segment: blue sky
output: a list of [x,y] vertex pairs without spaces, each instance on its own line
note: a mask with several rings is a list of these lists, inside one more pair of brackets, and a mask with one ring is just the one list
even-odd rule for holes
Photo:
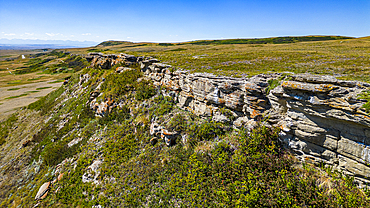
[[125,40],[137,42],[145,41],[156,42],[175,42],[205,39],[250,38],[285,36],[318,35],[339,35],[359,37],[370,35],[370,0],[356,0],[348,1],[338,0],[275,0],[244,1],[236,0],[222,1],[216,0],[212,1],[176,0],[169,1],[157,0],[128,1],[122,0],[118,1],[88,0],[64,0],[60,1],[48,0],[0,0],[0,38],[16,39],[73,40],[82,41],[86,40],[99,42],[107,40]]

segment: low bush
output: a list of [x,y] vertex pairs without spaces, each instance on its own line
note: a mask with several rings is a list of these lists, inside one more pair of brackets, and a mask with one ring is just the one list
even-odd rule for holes
[[168,127],[171,131],[182,132],[186,130],[187,126],[187,122],[184,116],[180,113],[178,113],[171,119],[168,125]]
[[137,86],[136,87],[136,93],[135,98],[140,101],[143,100],[150,98],[156,94],[156,90],[151,81],[144,80],[140,82],[139,82]]
[[195,146],[198,142],[203,141],[211,141],[217,137],[221,136],[225,134],[225,130],[222,128],[222,124],[212,121],[207,121],[209,122],[204,122],[200,124],[199,123],[195,123],[191,125],[187,131],[189,135],[189,143],[193,146]]
[[155,105],[149,109],[150,115],[150,119],[152,119],[154,117],[160,117],[171,112],[174,106],[174,102],[172,97],[159,95],[160,96],[155,97],[153,101],[154,101]]
[[102,125],[106,125],[110,123],[115,122],[121,123],[130,117],[130,109],[125,105],[121,107],[123,108],[116,107],[110,112],[106,115],[99,119],[99,124]]
[[362,92],[364,93],[358,95],[358,99],[363,99],[368,101],[362,106],[362,110],[363,108],[367,114],[368,113],[369,115],[370,111],[370,90],[366,91]]
[[101,91],[103,92],[105,97],[110,97],[114,99],[117,99],[124,95],[128,92],[133,91],[137,82],[136,82],[138,78],[142,76],[141,72],[138,70],[129,70],[118,74],[116,73],[112,73],[107,76],[105,81],[102,85],[101,87]]

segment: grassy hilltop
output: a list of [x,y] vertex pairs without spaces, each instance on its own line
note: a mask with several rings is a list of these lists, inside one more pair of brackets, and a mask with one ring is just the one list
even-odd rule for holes
[[[138,65],[129,65],[133,69],[116,74],[115,67],[111,69],[85,68],[90,65],[86,60],[72,54],[85,54],[92,52],[132,54],[138,56],[152,56],[179,69],[233,76],[250,76],[261,73],[290,71],[297,73],[305,72],[335,75],[342,79],[369,81],[370,63],[370,38],[350,38],[344,37],[311,36],[301,37],[260,39],[258,43],[247,40],[198,41],[182,43],[137,43],[113,41],[104,42],[95,47],[57,50],[47,53],[29,54],[24,60],[16,54],[0,62],[0,92],[17,92],[33,84],[44,82],[57,82],[60,87],[2,120],[0,127],[0,207],[32,207],[36,204],[40,207],[135,207],[368,207],[370,203],[368,189],[359,189],[353,179],[327,166],[313,167],[310,162],[300,163],[287,151],[282,148],[278,138],[279,129],[266,127],[261,124],[251,131],[247,129],[233,129],[229,123],[220,123],[198,117],[177,107],[172,98],[161,95],[151,82],[144,79]],[[178,139],[176,145],[168,146],[148,133],[154,119],[168,130],[178,132],[185,136]],[[99,102],[108,99],[122,104],[102,117],[96,116],[90,108],[91,95],[102,93],[96,98]],[[42,184],[53,181],[44,200],[35,201],[35,197]],[[0,106],[9,105],[9,100],[26,98],[31,92],[24,96],[0,98]],[[42,91],[50,88],[39,86],[37,90]],[[68,83],[62,85],[63,79],[68,79]],[[231,117],[226,109],[221,110]]]
[[255,75],[260,73],[277,72],[286,72],[324,74],[334,75],[341,79],[352,79],[364,81],[369,81],[370,59],[369,49],[370,45],[370,37],[359,38],[355,38],[331,36],[305,36],[303,37],[291,37],[256,39],[243,39],[200,41],[196,41],[181,43],[136,43],[113,41],[104,42],[95,47],[81,50],[77,49],[70,49],[78,53],[94,52],[111,53],[126,53],[140,56],[142,55],[155,57],[164,62],[179,68],[196,72],[209,72],[222,75],[235,76],[239,77]]

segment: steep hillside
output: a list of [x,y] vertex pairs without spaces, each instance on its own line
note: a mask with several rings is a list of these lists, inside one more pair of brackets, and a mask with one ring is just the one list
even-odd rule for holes
[[[238,80],[231,78],[231,85],[222,85],[222,90],[213,97],[202,97],[201,88],[205,93],[214,92],[200,81],[191,81],[191,75],[176,89],[177,84],[163,81],[181,73],[155,59],[122,54],[118,55],[104,55],[93,53],[86,57],[91,66],[78,71],[79,65],[73,65],[77,71],[56,91],[12,115],[9,119],[1,123],[0,135],[3,139],[0,155],[0,207],[122,207],[301,207],[365,207],[369,205],[367,189],[359,189],[353,177],[342,173],[323,163],[318,164],[319,168],[310,165],[312,161],[300,163],[291,153],[282,147],[281,130],[270,123],[260,108],[270,104],[262,102],[263,95],[275,89],[275,96],[279,95],[273,80],[300,81],[278,75],[252,77],[248,82],[256,81],[260,86],[250,85],[249,92],[261,96],[260,100],[250,100],[253,104],[247,112],[252,122],[235,125],[236,119],[244,116],[238,114],[239,104],[235,102]],[[200,74],[221,85],[217,77]],[[317,88],[306,85],[301,89],[306,92]],[[213,106],[216,111],[208,111],[203,105]],[[181,101],[180,90],[187,99]],[[328,93],[333,88],[323,86]],[[226,93],[224,100],[218,98]],[[185,86],[191,87],[188,94]],[[261,110],[257,115],[252,110]],[[215,112],[209,115],[200,113]]]

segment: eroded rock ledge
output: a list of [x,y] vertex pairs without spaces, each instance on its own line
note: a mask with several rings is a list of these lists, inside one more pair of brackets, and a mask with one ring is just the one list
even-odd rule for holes
[[[361,107],[368,101],[357,98],[362,92],[369,89],[370,84],[354,81],[343,81],[331,76],[322,76],[307,74],[262,74],[248,78],[237,78],[218,76],[212,74],[200,73],[192,74],[186,71],[174,70],[171,66],[161,63],[156,59],[137,57],[125,54],[115,55],[105,55],[97,53],[91,53],[86,57],[95,66],[107,69],[120,62],[133,63],[139,63],[144,74],[153,81],[154,85],[162,87],[164,94],[174,97],[178,106],[200,116],[208,117],[221,122],[228,122],[236,128],[243,126],[250,127],[263,118],[268,118],[269,125],[276,125],[282,128],[281,138],[284,142],[296,155],[300,160],[309,160],[316,164],[323,162],[354,176],[359,181],[368,183],[370,178],[370,117]],[[270,83],[274,80],[279,84],[273,89]]]

